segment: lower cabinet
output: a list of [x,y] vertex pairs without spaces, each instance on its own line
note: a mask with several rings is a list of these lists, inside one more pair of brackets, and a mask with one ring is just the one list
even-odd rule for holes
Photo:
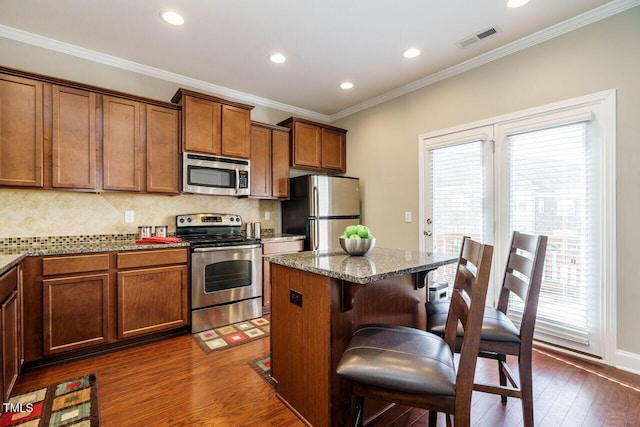
[[63,358],[67,355],[73,356],[115,346],[121,341],[182,327],[188,325],[188,248],[172,248],[55,256],[31,257],[25,260],[25,360],[30,363],[49,357]]
[[88,347],[108,342],[109,308],[109,277],[108,273],[50,279],[46,279],[42,281],[43,291],[44,349],[44,355],[49,355]]
[[[304,240],[286,240],[284,241],[267,241],[263,243],[263,255],[268,255],[288,253],[301,252],[303,249]],[[271,300],[271,263],[263,259],[263,313],[266,314],[270,312]]]
[[117,273],[118,339],[128,338],[187,325],[187,265],[178,265],[169,267],[149,268]]
[[2,369],[1,376],[1,382],[2,400],[7,401],[18,376],[21,364],[21,352],[20,301],[20,267],[14,267],[6,273],[0,276],[1,306],[0,304],[1,360]]

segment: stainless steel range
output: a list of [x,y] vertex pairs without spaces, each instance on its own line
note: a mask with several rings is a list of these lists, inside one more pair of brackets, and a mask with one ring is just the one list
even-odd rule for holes
[[242,219],[239,215],[212,213],[180,215],[176,216],[176,235],[189,243],[191,247],[191,329],[193,333],[261,316],[262,312],[262,251],[259,239],[247,238],[241,234]]

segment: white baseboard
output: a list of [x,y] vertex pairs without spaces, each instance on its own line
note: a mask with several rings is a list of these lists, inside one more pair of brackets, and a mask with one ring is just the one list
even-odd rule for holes
[[634,373],[635,374],[640,374],[640,354],[633,353],[621,350],[616,350],[615,359],[615,367],[619,369]]

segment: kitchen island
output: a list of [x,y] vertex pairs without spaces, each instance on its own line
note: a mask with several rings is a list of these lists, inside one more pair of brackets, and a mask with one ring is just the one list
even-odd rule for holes
[[[306,252],[270,256],[265,259],[272,263],[271,352],[271,367],[278,397],[308,424],[316,426],[334,426],[347,425],[350,412],[350,392],[348,383],[337,376],[335,370],[354,330],[363,323],[385,323],[424,328],[426,323],[425,302],[428,289],[426,285],[428,272],[457,260],[456,255],[438,255],[413,251],[376,248],[365,256],[350,256],[341,251],[325,252]],[[380,402],[372,402],[366,405],[366,418],[383,417],[388,407]]]

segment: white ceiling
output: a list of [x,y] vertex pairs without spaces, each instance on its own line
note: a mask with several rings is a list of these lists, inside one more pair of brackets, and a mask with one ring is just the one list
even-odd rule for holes
[[[488,61],[639,4],[640,0],[533,0],[519,9],[508,9],[505,0],[243,0],[136,0],[0,0],[0,35],[164,78],[214,93],[331,121],[390,97],[410,91],[463,69]],[[458,44],[461,40],[494,26],[499,33],[462,49]],[[180,11],[186,22],[182,27],[169,26],[160,17],[160,13],[169,9]],[[409,47],[418,47],[423,53],[412,61],[402,57],[402,52]],[[267,57],[276,50],[289,58],[284,64],[272,64]],[[353,82],[355,88],[345,91],[338,87],[345,80]]]

